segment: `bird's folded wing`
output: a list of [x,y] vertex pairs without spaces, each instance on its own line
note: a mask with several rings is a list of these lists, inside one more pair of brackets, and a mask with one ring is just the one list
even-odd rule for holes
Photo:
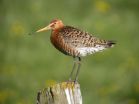
[[67,26],[60,32],[66,44],[70,45],[72,47],[79,48],[88,47],[92,47],[105,46],[107,44],[105,40],[102,40],[96,37],[95,37],[88,33],[84,31],[82,31],[76,28],[68,26]]

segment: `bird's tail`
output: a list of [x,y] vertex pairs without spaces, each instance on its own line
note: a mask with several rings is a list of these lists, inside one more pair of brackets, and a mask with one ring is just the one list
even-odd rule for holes
[[115,41],[109,40],[111,41],[107,41],[107,45],[108,47],[112,47],[117,43]]

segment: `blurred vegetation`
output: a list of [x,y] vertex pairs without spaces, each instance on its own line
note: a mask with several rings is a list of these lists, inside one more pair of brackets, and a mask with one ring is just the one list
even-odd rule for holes
[[87,31],[101,38],[108,39],[116,40],[117,44],[114,48],[107,50],[101,53],[99,53],[83,58],[82,66],[80,74],[79,79],[81,86],[84,104],[139,104],[139,48],[138,44],[139,38],[139,0],[58,0],[60,1],[52,0],[1,0],[0,3],[0,70],[0,104],[31,104],[36,103],[36,94],[38,90],[43,88],[47,86],[51,83],[67,80],[72,67],[73,62],[71,57],[67,57],[56,50],[51,44],[49,39],[50,35],[50,32],[43,33],[37,34],[33,36],[28,36],[27,34],[40,28],[47,25],[52,19],[57,18],[61,19],[65,24],[69,25],[74,26]]

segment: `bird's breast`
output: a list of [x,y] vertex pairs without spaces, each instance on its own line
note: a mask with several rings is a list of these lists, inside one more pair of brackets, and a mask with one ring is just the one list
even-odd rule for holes
[[66,55],[70,55],[66,50],[67,47],[66,47],[63,37],[60,35],[58,30],[56,31],[52,31],[50,39],[52,44],[53,44],[56,49],[58,49],[58,50]]

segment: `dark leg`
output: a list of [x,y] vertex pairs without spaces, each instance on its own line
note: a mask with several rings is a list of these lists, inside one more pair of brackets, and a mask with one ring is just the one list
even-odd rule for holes
[[74,56],[74,62],[72,70],[70,74],[69,81],[71,81],[73,73],[75,69],[76,65],[76,58]]
[[78,57],[78,67],[77,72],[75,78],[75,82],[77,82],[80,69],[81,63],[81,59],[82,58]]

